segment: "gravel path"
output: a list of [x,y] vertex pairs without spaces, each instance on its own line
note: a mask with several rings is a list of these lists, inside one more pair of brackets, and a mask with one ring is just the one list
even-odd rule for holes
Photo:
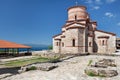
[[[41,71],[39,70],[26,72],[21,74],[13,75],[15,76],[8,77],[4,79],[1,80],[120,80],[120,61],[119,63],[120,59],[120,56],[100,56],[94,55],[90,55],[88,56],[82,56],[76,57],[66,60],[62,62],[57,63],[59,67],[47,72],[48,71]],[[87,76],[84,72],[84,70],[86,67],[90,59],[91,60],[103,59],[104,58],[111,59],[115,59],[117,66],[118,73],[119,75],[114,77],[109,78],[95,77],[91,77]]]
[[34,57],[35,56],[21,56],[23,57],[18,57],[10,58],[0,59],[1,62],[9,61],[14,60],[27,59]]

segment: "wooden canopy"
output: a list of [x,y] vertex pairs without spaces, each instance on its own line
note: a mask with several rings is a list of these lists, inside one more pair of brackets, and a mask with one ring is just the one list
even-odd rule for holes
[[20,54],[19,53],[19,49],[26,49],[28,50],[23,53],[26,55],[32,54],[29,52],[29,51],[31,47],[29,46],[24,45],[15,43],[13,42],[6,41],[4,40],[0,40],[0,56],[5,56],[3,55],[8,56],[6,55],[10,56],[9,55],[19,56]]
[[0,48],[32,48],[30,46],[26,46],[21,44],[18,44],[16,43],[3,40],[0,40]]

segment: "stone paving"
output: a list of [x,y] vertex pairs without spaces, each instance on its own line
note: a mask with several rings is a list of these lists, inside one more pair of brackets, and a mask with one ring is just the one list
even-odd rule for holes
[[[82,56],[76,57],[66,60],[62,61],[64,62],[55,63],[59,66],[58,67],[50,71],[43,71],[39,70],[31,71],[19,74],[3,79],[1,80],[120,80],[120,56],[103,56],[93,55],[90,55],[86,56]],[[88,76],[84,73],[84,69],[85,69],[89,62],[89,60],[93,60],[104,59],[102,58],[110,59],[114,59],[116,61],[117,67],[116,67],[118,72],[118,76],[108,78],[98,77],[92,77]]]

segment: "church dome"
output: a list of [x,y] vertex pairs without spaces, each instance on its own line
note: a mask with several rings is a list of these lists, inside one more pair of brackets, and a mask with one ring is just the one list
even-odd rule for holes
[[68,8],[68,21],[72,20],[76,20],[77,19],[78,20],[83,19],[87,19],[88,17],[88,13],[86,11],[87,8],[84,6],[75,6]]

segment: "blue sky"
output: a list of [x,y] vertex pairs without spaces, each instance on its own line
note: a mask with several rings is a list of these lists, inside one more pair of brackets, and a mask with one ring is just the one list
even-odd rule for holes
[[[76,0],[0,0],[0,39],[11,41],[24,44],[24,43],[43,44],[52,44],[52,36],[61,32],[61,28],[65,23],[65,22],[67,19],[67,8],[68,8],[75,5]],[[119,6],[120,0],[77,0],[79,5],[83,5],[87,6],[87,10],[90,15],[91,19],[97,21],[98,23],[98,29],[116,33],[119,38],[120,36],[120,4]]]

